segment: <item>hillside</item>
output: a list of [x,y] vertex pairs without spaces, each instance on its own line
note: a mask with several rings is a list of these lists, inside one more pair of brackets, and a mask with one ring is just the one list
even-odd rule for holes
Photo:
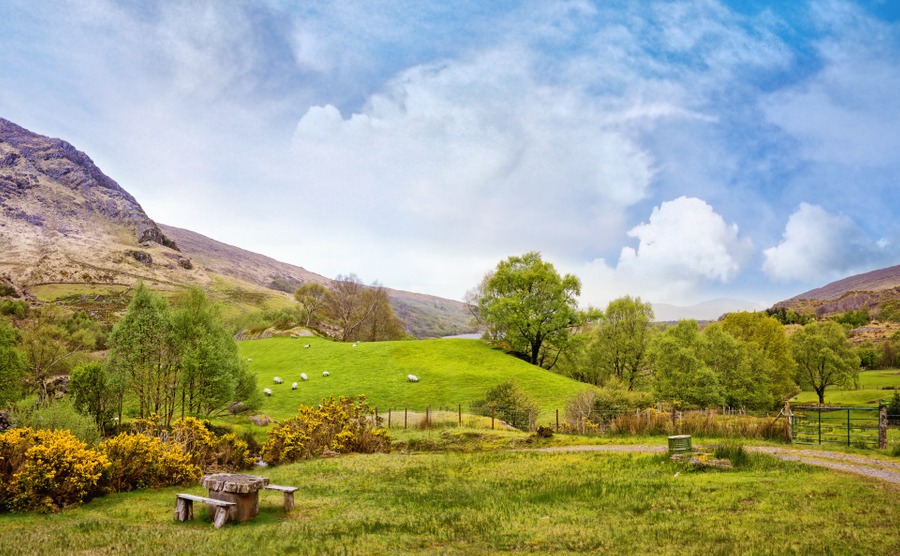
[[[28,296],[44,301],[62,300],[112,316],[123,308],[121,293],[140,280],[157,290],[174,291],[197,285],[238,312],[294,303],[288,293],[300,284],[311,281],[328,285],[332,281],[308,270],[216,241],[190,231],[157,224],[146,214],[136,199],[95,165],[91,158],[67,142],[33,133],[0,117],[0,295]],[[418,337],[452,335],[471,331],[464,303],[416,293],[388,290],[393,306],[409,332]]]
[[774,308],[784,308],[824,317],[852,310],[868,308],[872,317],[877,317],[881,307],[888,301],[900,300],[900,265],[894,266],[848,277],[798,295],[789,299],[775,304]]

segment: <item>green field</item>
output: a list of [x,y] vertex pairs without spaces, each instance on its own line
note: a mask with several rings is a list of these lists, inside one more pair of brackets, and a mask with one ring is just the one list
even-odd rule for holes
[[215,531],[202,505],[195,506],[195,521],[180,524],[173,521],[175,492],[205,494],[200,487],[160,489],[108,496],[55,515],[25,514],[0,516],[0,554],[63,554],[481,554],[511,551],[545,554],[596,552],[619,554],[851,554],[897,554],[900,549],[896,526],[900,513],[898,490],[876,482],[753,454],[746,468],[729,471],[691,471],[659,455],[510,452],[355,455],[259,470],[275,483],[298,486],[295,512],[284,514],[279,493],[263,492],[258,517],[249,523],[231,523]]
[[[489,388],[508,380],[514,380],[538,403],[545,420],[557,409],[562,413],[568,400],[589,386],[528,364],[478,340],[448,339],[392,342],[360,343],[354,348],[352,344],[305,337],[301,338],[273,338],[239,342],[240,354],[258,375],[259,388],[271,388],[273,395],[264,399],[261,412],[277,419],[294,416],[299,404],[312,405],[320,403],[323,397],[366,395],[371,406],[384,413],[389,409],[400,410],[407,408],[424,411],[426,407],[455,409],[462,403],[464,413],[470,403],[482,399]],[[406,379],[409,374],[417,375],[419,382],[414,384]],[[285,383],[278,385],[272,383],[275,376],[281,377]],[[301,372],[307,374],[309,380],[305,382],[300,379]],[[299,383],[296,391],[290,390],[293,382]],[[331,375],[323,378],[322,371],[328,371]]]
[[[859,389],[841,389],[837,387],[831,387],[825,390],[825,403],[829,405],[856,407],[877,407],[879,400],[889,402],[895,390],[884,388],[889,386],[900,390],[900,370],[887,370],[864,371],[859,373]],[[794,403],[805,403],[818,404],[818,397],[814,391],[804,391],[790,401]]]

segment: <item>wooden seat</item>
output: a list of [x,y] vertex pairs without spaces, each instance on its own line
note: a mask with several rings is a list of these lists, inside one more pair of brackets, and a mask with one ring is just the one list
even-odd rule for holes
[[188,521],[193,519],[193,501],[202,502],[215,507],[212,511],[212,517],[215,528],[219,528],[223,526],[228,518],[228,511],[230,507],[236,506],[235,502],[224,501],[206,497],[182,493],[177,493],[176,500],[175,517],[176,521]]
[[294,492],[299,489],[296,487],[270,484],[263,487],[266,489],[282,492],[284,496],[284,508],[285,512],[293,511],[294,507]]

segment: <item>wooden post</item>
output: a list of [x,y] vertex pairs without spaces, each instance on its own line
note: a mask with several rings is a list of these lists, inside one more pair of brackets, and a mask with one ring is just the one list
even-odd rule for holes
[[462,424],[461,404],[460,402],[458,405],[458,426],[461,426]]
[[391,423],[392,409],[389,409],[388,416],[388,429],[392,428],[391,427]]
[[407,408],[404,408],[404,429],[408,428],[407,427],[408,408],[407,410]]
[[495,408],[492,404],[491,409],[491,429],[494,430],[495,426]]
[[556,414],[556,430],[559,431],[559,411],[557,408],[555,412]]
[[880,405],[879,412],[879,449],[887,449],[887,405]]
[[374,413],[373,428],[377,428],[378,414],[378,410],[376,406],[374,409]]
[[791,411],[790,404],[786,402],[784,408],[785,421],[785,425],[786,441],[789,443],[793,443],[792,424]]

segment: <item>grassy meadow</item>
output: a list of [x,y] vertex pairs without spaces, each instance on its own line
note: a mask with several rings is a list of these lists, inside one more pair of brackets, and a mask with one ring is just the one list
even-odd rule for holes
[[[900,372],[896,369],[882,370],[864,371],[859,373],[859,389],[842,389],[838,387],[828,387],[825,392],[825,403],[829,405],[856,407],[877,407],[880,399],[886,403],[890,401],[895,389],[900,389]],[[791,400],[791,403],[801,403],[818,404],[818,397],[814,391],[803,391]]]
[[274,483],[298,486],[295,511],[285,515],[279,493],[263,491],[260,498],[260,516],[248,523],[231,523],[215,531],[203,506],[196,506],[194,522],[176,523],[173,518],[175,492],[204,493],[201,487],[163,489],[111,495],[55,515],[25,514],[0,516],[0,554],[184,554],[188,553],[319,554],[480,554],[507,551],[553,554],[584,552],[666,554],[899,553],[900,541],[895,528],[900,515],[900,496],[894,486],[753,454],[745,465],[730,471],[692,471],[660,455],[639,454],[491,452],[451,453],[353,455],[258,470]]
[[[388,342],[349,344],[317,338],[272,338],[239,342],[240,354],[257,374],[260,388],[271,388],[273,395],[265,398],[260,411],[276,419],[295,416],[298,404],[315,405],[324,397],[366,395],[371,407],[377,407],[382,414],[391,409],[457,408],[460,403],[466,413],[469,403],[482,399],[489,388],[512,379],[539,404],[543,419],[547,421],[557,408],[562,413],[568,400],[589,386],[531,365],[477,340],[453,339]],[[413,383],[406,380],[409,374],[417,375],[419,382]],[[272,382],[276,375],[285,382],[279,385]],[[301,382],[300,373],[305,373],[310,380]],[[299,383],[296,391],[290,390],[293,382]],[[323,378],[323,371],[331,375]]]

